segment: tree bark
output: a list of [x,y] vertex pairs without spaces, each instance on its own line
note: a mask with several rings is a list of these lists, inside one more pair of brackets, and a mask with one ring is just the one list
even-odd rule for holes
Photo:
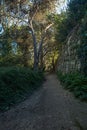
[[38,62],[39,62],[37,50],[37,45],[36,38],[35,34],[33,30],[31,30],[33,41],[34,53],[34,65],[33,66],[34,70],[38,70]]
[[43,61],[43,56],[41,56],[42,54],[43,49],[42,51],[43,42],[46,34],[46,32],[53,24],[48,25],[45,30],[43,34],[39,45],[39,49],[37,49],[37,45],[36,36],[33,28],[32,19],[29,23],[29,27],[31,28],[31,32],[33,41],[34,53],[34,66],[33,66],[35,71],[38,71],[39,67],[40,55]]
[[29,66],[28,61],[28,57],[29,59],[28,54],[29,54],[28,47],[26,44],[24,49],[23,56],[23,61],[24,67],[28,67]]
[[44,58],[43,53],[43,47],[41,48],[40,59],[40,67],[42,71],[44,69],[44,65],[43,56]]

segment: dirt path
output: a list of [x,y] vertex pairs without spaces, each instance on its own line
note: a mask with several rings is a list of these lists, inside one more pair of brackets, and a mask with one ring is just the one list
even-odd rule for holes
[[75,99],[72,95],[72,94],[67,91],[64,90],[61,86],[55,75],[49,75],[51,76],[47,76],[47,79],[42,88],[38,91],[34,93],[31,97],[14,108],[4,113],[0,114],[0,130],[87,130],[87,103],[83,103]]

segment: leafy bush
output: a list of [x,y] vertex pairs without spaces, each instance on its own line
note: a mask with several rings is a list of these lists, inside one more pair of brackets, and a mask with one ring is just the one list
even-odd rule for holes
[[87,102],[87,77],[86,77],[83,75],[77,72],[78,73],[74,73],[62,74],[61,72],[57,72],[58,77],[63,84],[65,89],[69,89],[68,90],[73,92],[75,96],[76,97],[81,99],[82,100],[86,100]]
[[7,109],[12,105],[21,101],[21,99],[23,99],[28,95],[34,90],[38,88],[41,84],[42,83],[44,76],[43,78],[43,73],[39,72],[34,72],[34,71],[27,68],[23,68],[13,67],[9,68],[8,66],[8,68],[2,67],[4,68],[0,68],[0,110],[5,110]]
[[11,55],[1,56],[0,57],[0,67],[14,66],[23,66],[23,60],[22,56],[18,55],[17,55],[9,54]]

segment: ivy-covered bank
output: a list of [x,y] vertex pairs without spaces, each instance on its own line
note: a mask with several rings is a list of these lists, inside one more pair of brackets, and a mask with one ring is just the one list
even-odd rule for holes
[[57,69],[59,72],[60,70],[64,73],[68,73],[72,72],[79,71],[84,74],[87,75],[87,0],[70,0],[68,4],[68,6],[67,11],[63,14],[61,14],[61,17],[63,17],[60,23],[61,24],[58,24],[56,37],[57,41],[59,40],[60,42],[59,55]]
[[69,34],[67,38],[66,43],[61,45],[60,52],[58,60],[57,68],[59,72],[60,70],[64,73],[67,73],[75,71],[79,71],[84,74],[87,75],[87,68],[86,70],[87,66],[87,22],[84,18],[84,22],[83,22],[80,24],[74,27],[70,34]]
[[87,15],[84,19],[83,23],[81,27],[80,33],[80,37],[81,43],[78,49],[78,57],[80,61],[81,67],[81,72],[83,72],[87,77]]
[[76,96],[75,97],[80,99],[81,100],[87,101],[87,76],[83,75],[78,72],[72,73],[62,74],[62,72],[57,72],[57,75],[65,89],[67,89],[71,92],[74,92],[72,93]]
[[38,72],[31,70],[27,68],[11,67],[2,67],[4,68],[0,68],[0,111],[4,111],[9,109],[12,105],[16,104],[24,100],[27,96],[31,95],[31,93],[39,87],[40,87],[43,81],[44,77],[43,73],[42,72]]

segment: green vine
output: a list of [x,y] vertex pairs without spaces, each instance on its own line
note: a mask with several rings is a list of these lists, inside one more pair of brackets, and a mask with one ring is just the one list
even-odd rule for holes
[[87,21],[86,23],[82,25],[80,34],[81,38],[81,44],[78,50],[78,56],[80,60],[81,64],[81,70],[86,76],[87,74]]

